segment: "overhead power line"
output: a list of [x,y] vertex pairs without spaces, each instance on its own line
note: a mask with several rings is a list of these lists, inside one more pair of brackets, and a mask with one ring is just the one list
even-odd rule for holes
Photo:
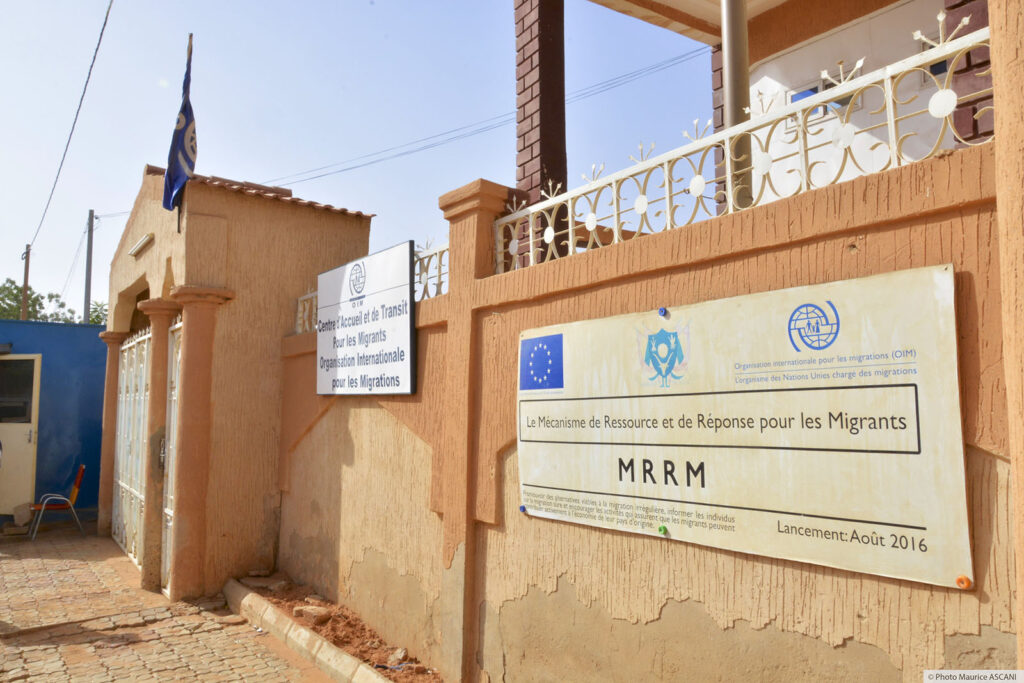
[[[493,123],[504,125],[508,122],[509,113],[453,129],[374,152],[351,158],[347,160],[330,164],[300,172],[289,174],[261,182],[267,184],[332,168],[344,164],[372,157],[389,152],[402,149],[411,145],[432,140],[436,138],[466,130],[478,126]],[[512,116],[514,121],[514,112]]]
[[101,44],[112,6],[114,0],[110,0],[108,4],[96,47],[94,51],[85,82],[60,162],[46,203],[39,222],[31,241],[29,245],[34,245],[43,224],[54,194],[64,164],[86,93],[99,49]]
[[[517,113],[510,112],[412,141],[323,166],[263,181],[263,184],[281,183],[284,187],[350,171],[434,148],[484,133],[515,122]],[[572,92],[566,98],[566,103],[570,104],[592,97],[654,73],[682,64],[708,52],[709,48],[703,46],[693,50],[645,67],[591,85]]]
[[74,256],[73,261],[67,275],[62,289],[60,295],[61,299],[63,300],[69,284],[78,262],[79,258],[88,230],[88,228],[83,232]]
[[[288,186],[350,171],[434,148],[480,134],[516,122],[516,112],[510,112],[366,154],[318,167],[261,181],[265,185],[278,183],[282,186]],[[703,46],[688,52],[594,84],[572,92],[566,98],[566,103],[571,104],[621,86],[643,77],[684,63],[710,51]],[[125,211],[114,213],[97,215],[96,219],[124,215],[131,212]],[[312,172],[317,175],[303,177]]]

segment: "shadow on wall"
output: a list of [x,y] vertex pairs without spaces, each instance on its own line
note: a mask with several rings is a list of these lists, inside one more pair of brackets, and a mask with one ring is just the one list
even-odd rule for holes
[[[352,403],[333,399],[327,413],[295,447],[296,451],[308,451],[311,457],[290,457],[287,478],[290,488],[282,496],[281,529],[292,529],[286,536],[282,535],[279,556],[280,566],[294,581],[311,586],[332,600],[338,600],[343,589],[340,585],[342,569],[339,565],[341,532],[340,521],[346,502],[342,488],[343,470],[353,466],[356,449],[348,430],[342,430],[329,435],[325,426],[329,417],[348,423]],[[351,504],[349,514],[354,514],[358,507]],[[295,495],[295,491],[303,492],[301,496]]]

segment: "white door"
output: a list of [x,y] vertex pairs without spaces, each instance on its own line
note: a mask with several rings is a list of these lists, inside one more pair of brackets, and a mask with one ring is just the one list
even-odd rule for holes
[[15,507],[22,504],[35,502],[35,486],[41,354],[9,354],[0,356],[0,450],[0,514],[11,515]]
[[166,590],[169,584],[172,546],[172,530],[174,510],[174,479],[177,445],[177,432],[179,408],[178,399],[179,395],[182,324],[180,315],[169,329],[168,348],[167,403],[165,438],[163,449],[164,489],[162,537],[162,547],[161,586]]
[[129,337],[121,346],[119,365],[114,481],[111,536],[138,566],[143,543],[144,485],[144,465],[148,444],[147,424],[149,391],[150,329],[148,328]]

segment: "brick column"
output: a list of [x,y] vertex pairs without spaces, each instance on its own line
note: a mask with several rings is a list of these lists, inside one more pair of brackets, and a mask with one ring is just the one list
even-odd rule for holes
[[563,0],[515,0],[517,66],[516,71],[517,95],[517,188],[528,192],[530,204],[539,201],[541,189],[546,189],[549,180],[566,188],[564,50],[564,17]]
[[[517,90],[517,179],[518,199],[525,199],[530,205],[541,200],[541,192],[560,186],[559,193],[567,190],[565,135],[564,38],[564,0],[515,0],[517,64],[516,72]],[[521,228],[516,235],[519,247],[516,257],[522,265],[529,265],[530,242],[527,228]],[[560,234],[556,239],[555,246],[559,254],[569,253],[566,238]],[[558,214],[554,219],[556,233],[564,233],[567,216]],[[537,228],[542,232],[545,224]]]
[[233,291],[217,288],[181,286],[172,289],[171,296],[183,309],[176,465],[174,486],[175,500],[168,592],[172,600],[201,596],[205,593],[206,523],[212,416],[211,394],[216,314],[218,306],[234,297]]
[[1019,636],[1024,620],[1024,490],[1024,320],[1024,194],[1021,189],[1021,179],[1024,175],[1024,123],[1018,115],[1024,108],[1024,63],[1021,59],[1020,37],[1024,34],[1024,13],[1018,0],[989,0],[989,10],[995,106],[996,191],[1002,324],[1003,366],[1008,414],[1008,452],[1011,462],[1013,493],[1012,519],[1016,562],[1016,589],[1015,620],[1018,632],[1017,645],[1018,662],[1024,661],[1024,637]]
[[128,332],[116,332],[106,331],[99,334],[100,339],[107,345],[107,352],[102,415],[102,432],[98,500],[97,536],[111,536],[111,531],[114,463],[116,444],[117,405],[120,345],[128,337]]
[[[724,121],[723,61],[721,44],[711,47],[710,59],[711,63],[711,76],[713,115],[712,120],[713,132],[717,133],[725,128]],[[717,146],[714,149],[714,162],[717,175],[722,175],[724,171],[724,155],[721,147]],[[721,192],[723,197],[727,186],[724,181],[715,182],[716,197]],[[719,201],[715,203],[720,213],[724,211],[725,201]]]
[[166,433],[167,386],[168,368],[168,332],[171,320],[181,308],[176,302],[159,299],[149,299],[138,304],[138,309],[149,317],[151,333],[149,370],[149,391],[147,425],[148,451],[144,465],[144,495],[147,502],[144,508],[143,531],[143,545],[141,555],[141,584],[143,589],[159,591],[161,587],[164,470],[161,458],[165,443]]
[[[989,110],[975,118],[979,111],[993,105],[993,99],[990,95],[973,100],[960,103],[953,115],[953,124],[958,134],[967,142],[980,142],[991,136],[994,130],[993,113]],[[960,96],[990,87],[992,82],[992,74],[978,75],[992,68],[988,48],[977,48],[967,53],[966,59],[955,65],[948,65],[954,69],[951,86]],[[949,30],[958,25],[963,17],[970,16],[970,23],[961,33],[975,31],[988,25],[988,0],[946,0],[945,5],[947,13],[946,25]]]

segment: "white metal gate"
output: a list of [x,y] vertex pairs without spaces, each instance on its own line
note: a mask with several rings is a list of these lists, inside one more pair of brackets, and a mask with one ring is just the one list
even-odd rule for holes
[[120,352],[112,520],[112,537],[138,566],[142,547],[144,501],[144,463],[148,445],[147,426],[149,395],[149,367],[151,343],[151,330],[147,328],[129,337],[122,345]]
[[178,404],[179,394],[182,326],[180,314],[169,329],[168,336],[167,414],[164,448],[164,490],[163,510],[161,584],[165,590],[168,585],[170,572],[172,528],[174,511],[174,478],[177,446]]

